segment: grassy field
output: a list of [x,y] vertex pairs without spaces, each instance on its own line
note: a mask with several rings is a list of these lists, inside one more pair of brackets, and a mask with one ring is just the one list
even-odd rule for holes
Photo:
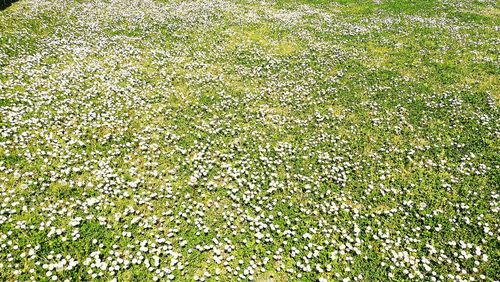
[[105,0],[20,0],[0,13],[0,281],[176,280],[181,281],[498,281],[500,277],[500,67],[500,6],[496,0],[186,0]]

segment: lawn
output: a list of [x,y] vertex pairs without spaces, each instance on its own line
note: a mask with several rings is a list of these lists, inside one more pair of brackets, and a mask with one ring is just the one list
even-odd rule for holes
[[493,0],[75,0],[19,0],[0,12],[0,281],[113,281],[417,281],[500,281],[500,27],[500,5]]

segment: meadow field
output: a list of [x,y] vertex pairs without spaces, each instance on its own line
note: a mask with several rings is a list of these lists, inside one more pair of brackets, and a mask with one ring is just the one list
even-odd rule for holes
[[19,0],[0,12],[0,281],[12,281],[484,281],[500,281],[500,4],[493,0]]

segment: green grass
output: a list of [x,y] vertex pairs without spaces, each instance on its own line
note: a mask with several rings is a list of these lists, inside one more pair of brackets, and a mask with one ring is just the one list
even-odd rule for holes
[[[499,5],[494,1],[436,0],[409,1],[301,0],[252,1],[174,0],[114,1],[19,1],[0,13],[0,281],[94,280],[267,281],[416,281],[497,281],[500,277],[499,227],[500,137],[498,42]],[[79,262],[68,270],[72,260]]]

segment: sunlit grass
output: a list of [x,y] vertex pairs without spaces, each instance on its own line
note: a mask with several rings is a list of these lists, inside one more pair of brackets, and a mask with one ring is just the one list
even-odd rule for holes
[[190,0],[90,1],[20,0],[0,14],[0,279],[8,281],[45,280],[314,281],[495,281],[499,279],[499,237],[500,130],[497,35],[498,9],[496,1],[289,0],[263,1]]

